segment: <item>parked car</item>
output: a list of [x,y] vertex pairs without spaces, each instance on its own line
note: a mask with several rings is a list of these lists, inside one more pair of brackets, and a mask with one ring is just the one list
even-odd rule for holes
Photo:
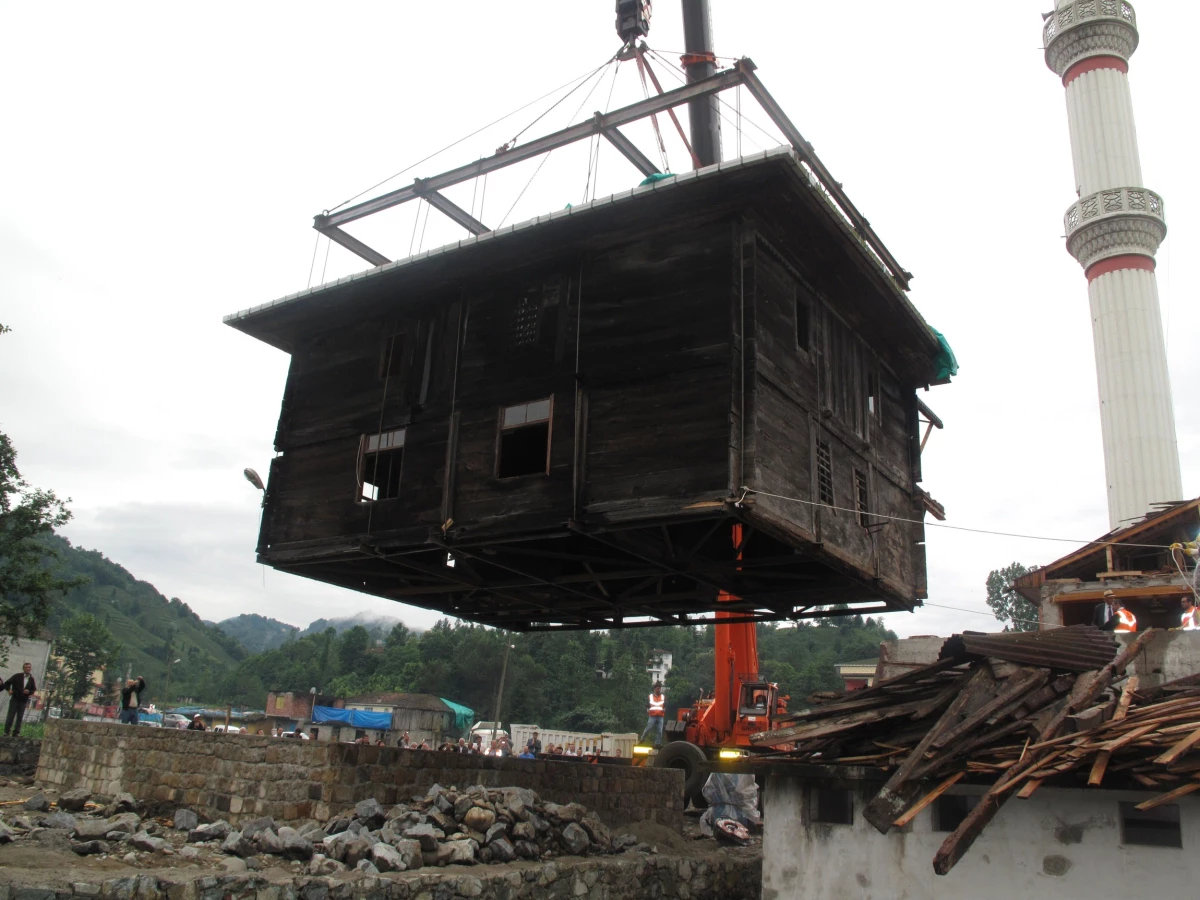
[[301,739],[306,740],[311,740],[310,735],[302,731],[298,733],[294,731],[290,731],[288,732],[283,732],[282,737],[292,739],[296,738],[297,736]]
[[243,733],[243,729],[237,726],[231,725],[227,726],[223,725],[214,725],[211,730],[218,733],[239,734]]
[[174,713],[168,713],[163,715],[163,727],[181,729],[186,729],[189,723],[188,718],[182,714]]

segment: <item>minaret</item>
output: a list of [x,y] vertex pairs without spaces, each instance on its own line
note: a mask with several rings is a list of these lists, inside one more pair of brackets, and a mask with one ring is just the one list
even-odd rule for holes
[[1067,249],[1083,267],[1088,283],[1100,401],[1110,526],[1117,527],[1150,512],[1152,503],[1183,498],[1172,403],[1153,257],[1166,232],[1162,198],[1143,186],[1131,97],[1127,79],[1128,61],[1139,43],[1134,8],[1123,0],[1057,0],[1057,9],[1046,18],[1044,27],[1045,63],[1061,78],[1065,89],[1077,198],[1064,217]]

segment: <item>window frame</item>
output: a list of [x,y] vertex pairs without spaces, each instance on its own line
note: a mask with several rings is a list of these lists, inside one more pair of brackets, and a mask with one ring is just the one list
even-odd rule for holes
[[[818,436],[816,440],[816,451],[814,461],[814,473],[816,481],[816,493],[819,505],[828,508],[834,507],[836,502],[834,487],[832,455],[832,448],[829,441],[823,440]],[[828,499],[826,499],[825,487],[828,487]],[[825,469],[826,478],[822,478],[823,469]]]
[[[502,405],[498,409],[493,472],[494,479],[502,481],[509,481],[514,479],[532,477],[547,477],[550,473],[555,405],[555,394],[520,403]],[[500,476],[504,433],[543,423],[547,423],[547,431],[544,470],[517,475]],[[524,406],[527,417],[529,407],[543,402],[548,402],[548,410],[545,417],[531,421],[527,419],[518,423],[506,424],[507,412]]]
[[871,508],[871,486],[870,471],[853,467],[853,495],[856,523],[863,527],[867,527],[871,524],[870,520]]
[[[356,503],[377,503],[397,499],[399,494],[393,497],[371,498],[364,496],[365,485],[370,483],[378,489],[379,484],[366,481],[367,458],[371,455],[390,454],[399,451],[400,459],[400,473],[397,478],[397,491],[403,483],[404,459],[407,443],[407,425],[382,431],[361,435],[358,454]],[[376,449],[369,449],[372,441],[377,441]],[[385,439],[389,440],[387,446],[381,447]],[[395,435],[400,435],[399,443],[396,443]]]

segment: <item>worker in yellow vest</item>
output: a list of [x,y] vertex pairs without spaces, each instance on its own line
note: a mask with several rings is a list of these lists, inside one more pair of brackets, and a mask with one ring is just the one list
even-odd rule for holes
[[1131,633],[1137,631],[1137,625],[1136,618],[1132,612],[1125,608],[1121,599],[1110,590],[1105,592],[1105,597],[1109,606],[1110,616],[1107,621],[1101,626],[1101,630],[1112,631],[1116,633]]
[[662,682],[656,682],[653,686],[648,702],[648,719],[646,727],[638,742],[644,742],[648,733],[655,732],[654,746],[658,747],[662,745],[665,719],[665,697],[662,692]]
[[1183,611],[1179,630],[1200,630],[1200,609],[1196,609],[1194,596],[1189,595],[1182,598],[1181,603]]

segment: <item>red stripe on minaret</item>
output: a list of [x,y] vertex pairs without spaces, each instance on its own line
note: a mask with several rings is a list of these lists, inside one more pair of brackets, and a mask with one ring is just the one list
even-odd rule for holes
[[1116,69],[1123,73],[1128,74],[1128,63],[1119,57],[1110,55],[1099,55],[1082,60],[1069,67],[1062,79],[1064,88],[1081,75],[1099,69]]
[[1085,270],[1085,274],[1089,283],[1103,275],[1112,272],[1125,269],[1133,269],[1154,272],[1156,264],[1153,258],[1137,254],[1126,254],[1105,259],[1094,263]]

